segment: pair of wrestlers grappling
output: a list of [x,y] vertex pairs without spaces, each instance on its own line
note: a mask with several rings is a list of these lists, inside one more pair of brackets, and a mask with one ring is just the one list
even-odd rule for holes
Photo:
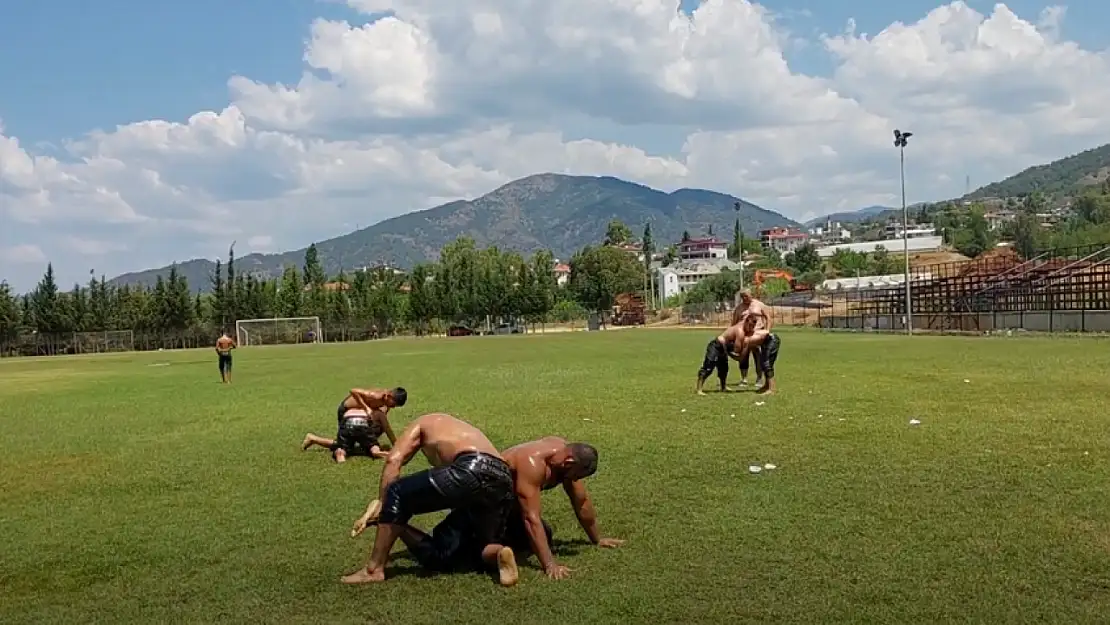
[[[342,578],[343,583],[356,584],[382,581],[392,545],[400,538],[419,565],[433,571],[496,570],[500,584],[511,587],[519,578],[516,558],[534,553],[549,578],[564,579],[571,570],[555,561],[551,550],[552,528],[541,516],[541,492],[562,484],[581,526],[593,544],[602,547],[619,547],[624,541],[601,537],[594,508],[582,480],[597,471],[597,450],[586,443],[570,443],[555,436],[524,443],[499,452],[483,433],[472,425],[446,414],[434,413],[417,417],[395,438],[388,419],[389,409],[405,405],[407,393],[402,387],[390,390],[353,389],[339,407],[339,432],[335,441],[308,434],[302,447],[327,446],[338,463],[355,454],[385,459],[378,494],[352,528],[352,537],[376,525],[375,540],[367,566]],[[408,524],[413,516],[443,510],[452,511],[428,534]],[[399,471],[419,452],[423,452],[432,468],[402,478]],[[384,432],[393,447],[386,452],[377,441]]]
[[754,358],[758,385],[761,377],[764,384],[756,391],[761,394],[770,394],[775,392],[774,368],[780,348],[780,336],[771,332],[772,320],[766,306],[745,291],[740,305],[734,311],[730,327],[708,343],[702,365],[698,373],[696,390],[699,395],[703,395],[703,385],[713,371],[717,372],[721,392],[728,392],[726,384],[729,368],[729,357],[740,361],[741,384],[746,384],[750,358]]

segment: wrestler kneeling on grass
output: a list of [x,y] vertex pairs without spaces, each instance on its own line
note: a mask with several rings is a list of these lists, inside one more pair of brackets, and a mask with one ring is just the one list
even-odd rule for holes
[[[502,537],[513,502],[513,479],[509,466],[486,436],[474,426],[446,414],[438,413],[421,416],[410,423],[398,438],[386,461],[381,475],[378,499],[371,501],[364,515],[355,522],[352,534],[357,535],[376,517],[377,521],[375,540],[367,566],[342,578],[343,583],[354,584],[384,581],[386,564],[393,544],[406,533],[408,522],[415,515],[450,509],[463,515],[472,528],[475,543],[484,545],[479,558],[488,566],[498,568],[502,585],[516,584],[518,574],[512,549],[496,542]],[[419,452],[423,452],[433,468],[401,478],[400,471]]]
[[[505,530],[494,544],[509,548],[518,559],[535,553],[548,577],[563,580],[571,570],[555,562],[552,552],[553,529],[542,517],[541,492],[562,485],[568,496],[580,524],[593,544],[608,548],[620,546],[625,541],[601,536],[592,502],[582,481],[597,471],[597,450],[585,443],[570,443],[559,437],[548,437],[508,448],[501,454],[512,470],[517,500],[508,518]],[[487,545],[480,543],[473,518],[462,511],[454,511],[428,534],[410,525],[405,526],[400,536],[414,558],[424,567],[437,572],[483,570],[492,564],[482,557]],[[504,574],[503,566],[498,572]]]
[[407,401],[407,392],[402,386],[389,390],[373,390],[353,389],[337,408],[338,431],[335,439],[329,439],[310,433],[306,434],[302,444],[302,450],[307,450],[314,445],[329,448],[336,463],[343,463],[347,457],[361,455],[376,458],[386,458],[388,449],[377,444],[381,434],[386,434],[391,443],[395,443],[396,439],[387,416],[391,408],[404,406]]

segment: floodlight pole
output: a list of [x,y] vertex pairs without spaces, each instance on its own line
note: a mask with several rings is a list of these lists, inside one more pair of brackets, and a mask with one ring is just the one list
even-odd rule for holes
[[905,163],[904,152],[908,139],[913,133],[896,130],[894,132],[894,145],[900,149],[900,174],[903,224],[904,265],[905,299],[906,329],[907,334],[912,335],[913,330],[910,273],[910,262],[908,244],[908,212],[906,200],[905,181]]
[[[740,266],[740,289],[741,293],[745,289],[744,280],[743,247],[743,233],[742,226],[739,230],[739,239],[737,243],[739,247],[737,251],[738,255],[738,262]],[[736,213],[736,218],[738,224],[741,206],[740,202],[734,202],[734,210]]]

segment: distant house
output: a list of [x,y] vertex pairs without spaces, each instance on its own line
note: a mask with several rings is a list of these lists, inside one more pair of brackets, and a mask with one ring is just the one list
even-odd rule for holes
[[823,226],[816,226],[807,230],[812,242],[825,244],[829,244],[847,241],[851,239],[852,233],[839,222],[834,222],[828,218],[826,222]]
[[556,280],[558,286],[562,287],[567,285],[571,271],[569,265],[556,261],[554,268],[554,273]]
[[712,260],[723,260],[728,258],[728,244],[712,237],[686,240],[676,245],[678,258],[683,261]]
[[902,222],[895,220],[889,221],[884,229],[884,234],[887,239],[899,239],[903,238],[903,231],[906,231],[906,238],[912,238],[929,237],[934,236],[936,231],[935,224],[929,223],[911,223],[904,228]]
[[689,261],[666,267],[661,267],[657,273],[657,291],[661,301],[662,301],[693,289],[698,283],[707,278],[717,275],[726,270],[738,270],[742,265],[723,259],[712,259],[700,261]]
[[1016,215],[1013,211],[1003,210],[998,210],[985,213],[984,216],[991,231],[997,230],[1016,219]]
[[807,233],[785,227],[774,227],[760,232],[760,241],[765,249],[772,249],[777,251],[781,254],[786,254],[794,251],[808,242],[810,237]]

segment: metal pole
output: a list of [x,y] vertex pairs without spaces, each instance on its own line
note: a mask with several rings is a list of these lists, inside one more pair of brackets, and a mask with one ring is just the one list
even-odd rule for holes
[[900,150],[900,173],[903,219],[904,268],[906,329],[907,334],[912,335],[913,330],[910,273],[910,262],[908,244],[908,211],[906,201],[904,159],[904,150],[909,133],[905,133],[896,143]]

